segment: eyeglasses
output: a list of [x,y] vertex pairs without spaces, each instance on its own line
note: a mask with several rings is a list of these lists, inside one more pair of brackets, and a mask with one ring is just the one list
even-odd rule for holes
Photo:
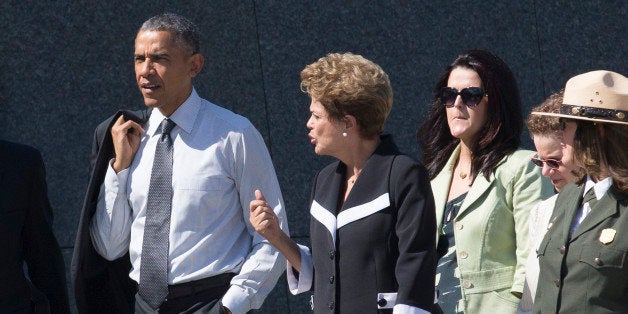
[[440,94],[440,99],[442,103],[447,107],[453,107],[456,99],[458,95],[460,95],[463,103],[468,107],[475,107],[480,103],[484,96],[488,96],[486,92],[482,88],[476,87],[469,87],[465,88],[460,91],[450,87],[443,87]]
[[549,167],[553,169],[557,169],[562,165],[562,161],[554,159],[541,159],[537,157],[531,157],[531,162],[537,166],[542,168],[544,163],[548,165]]

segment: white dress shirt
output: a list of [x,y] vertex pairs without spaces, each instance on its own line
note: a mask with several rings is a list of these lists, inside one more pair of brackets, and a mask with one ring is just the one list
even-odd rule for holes
[[[169,118],[177,124],[171,133],[173,141],[173,165],[172,176],[173,198],[171,211],[168,284],[179,284],[229,272],[237,273],[221,302],[234,313],[244,313],[253,308],[259,308],[285,268],[285,259],[262,237],[256,233],[249,221],[249,202],[255,198],[254,191],[260,189],[279,218],[282,231],[289,232],[281,193],[272,162],[261,135],[247,119],[202,99],[193,91],[189,97]],[[159,110],[153,110],[145,127],[146,132],[142,137],[139,149],[130,167],[116,174],[110,164],[98,200],[97,210],[90,228],[91,236],[96,250],[109,261],[119,258],[129,251],[132,268],[129,277],[139,283],[143,235],[149,186],[155,149],[159,138],[158,127],[164,117]]]
[[[594,189],[594,193],[597,200],[599,201],[604,195],[612,185],[612,178],[610,177],[604,179],[597,182],[594,182],[588,175],[583,191],[585,195],[592,187]],[[572,235],[580,224],[592,210],[591,205],[587,202],[588,203],[582,204],[575,218],[570,231]]]
[[524,290],[517,310],[517,314],[532,313],[533,304],[537,286],[539,273],[540,272],[537,254],[537,251],[547,231],[558,195],[556,194],[551,197],[538,203],[530,212],[529,217],[529,254],[526,261]]

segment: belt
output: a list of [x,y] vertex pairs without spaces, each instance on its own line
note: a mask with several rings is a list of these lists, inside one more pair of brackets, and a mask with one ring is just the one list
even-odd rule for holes
[[224,287],[229,287],[231,279],[236,275],[233,273],[226,273],[222,274],[197,280],[174,285],[168,285],[169,295],[166,297],[170,299],[185,296],[193,295],[199,292],[205,291],[213,288]]

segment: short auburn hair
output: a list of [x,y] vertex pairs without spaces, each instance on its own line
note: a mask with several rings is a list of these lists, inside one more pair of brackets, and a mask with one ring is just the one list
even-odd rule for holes
[[[565,124],[559,117],[540,115],[530,114],[526,121],[527,126],[531,136],[538,135],[548,135],[560,133],[565,129]],[[560,108],[563,101],[564,90],[552,94],[542,103],[538,106],[533,108],[531,112],[537,112],[560,113]]]

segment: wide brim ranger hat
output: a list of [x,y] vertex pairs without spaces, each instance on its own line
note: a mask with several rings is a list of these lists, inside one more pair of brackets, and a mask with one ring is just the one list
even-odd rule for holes
[[560,109],[560,113],[540,112],[533,112],[531,114],[552,116],[564,118],[597,122],[608,123],[628,124],[628,78],[618,73],[604,70],[598,70],[581,74],[573,77],[567,81],[564,91],[563,103]]

